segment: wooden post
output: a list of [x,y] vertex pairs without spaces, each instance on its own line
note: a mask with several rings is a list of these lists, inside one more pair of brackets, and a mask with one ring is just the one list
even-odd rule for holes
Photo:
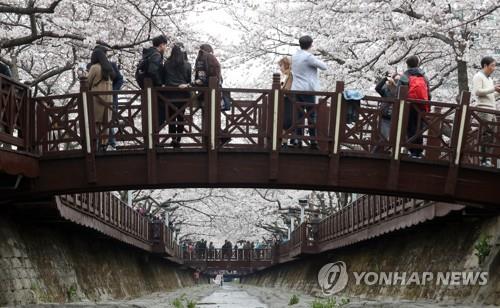
[[445,195],[452,196],[455,194],[456,185],[458,177],[459,170],[466,133],[470,126],[471,117],[469,112],[469,108],[471,93],[464,91],[461,95],[460,106],[455,113],[454,123],[459,125],[454,127],[451,138],[451,149],[454,153],[450,153],[450,159],[448,173],[445,186]]
[[35,120],[35,114],[34,101],[32,97],[32,93],[30,89],[26,89],[26,102],[24,108],[24,113],[25,119],[24,124],[22,130],[22,136],[24,139],[24,151],[29,152],[33,152],[34,140],[33,136],[34,129],[33,131]]
[[303,223],[300,225],[301,231],[300,229],[301,235],[301,253],[302,253],[306,252],[308,245],[309,237],[308,239],[307,228],[307,223]]
[[[434,121],[428,130],[427,141],[427,146],[431,146],[439,149],[431,149],[427,148],[425,152],[425,158],[428,160],[438,160],[441,155],[441,150],[439,150],[441,143],[441,139],[440,137],[442,133],[442,121]],[[438,114],[442,114],[442,108],[439,106],[434,106],[434,113]]]
[[220,91],[218,91],[218,79],[215,77],[211,77],[209,80],[209,101],[208,108],[209,110],[208,129],[208,179],[209,183],[217,183],[218,155],[217,155],[219,139],[218,138],[218,132],[220,128],[220,102],[221,100]]
[[331,110],[333,102],[328,107],[328,100],[332,101],[332,97],[328,97],[324,99],[318,99],[317,106],[317,110],[316,131],[316,136],[317,140],[316,140],[318,147],[322,152],[326,152],[328,153],[330,149],[328,140],[329,132],[329,126]]
[[389,140],[393,150],[392,159],[389,166],[387,187],[390,189],[396,189],[398,185],[400,164],[401,148],[401,144],[406,135],[406,131],[403,124],[407,121],[404,117],[406,113],[405,110],[407,109],[405,101],[407,97],[408,93],[408,86],[400,86],[398,93],[398,101],[394,103],[392,114],[390,136]]
[[268,102],[269,110],[268,115],[270,119],[268,122],[271,125],[268,125],[268,130],[271,134],[270,139],[271,140],[270,145],[271,145],[270,152],[270,163],[269,180],[277,180],[279,171],[279,147],[281,147],[281,133],[282,127],[280,124],[282,120],[282,115],[279,111],[280,109],[279,102],[283,101],[283,94],[280,90],[280,74],[273,74],[272,90],[269,103]]
[[335,186],[339,184],[340,155],[340,150],[341,136],[343,135],[344,125],[341,125],[346,122],[342,118],[343,103],[343,93],[345,85],[343,81],[337,81],[335,93],[336,101],[332,103],[330,108],[329,133],[330,137],[329,146],[329,158],[328,184]]
[[157,181],[157,160],[155,144],[156,137],[158,130],[158,121],[156,116],[157,112],[157,92],[153,88],[153,81],[149,78],[144,79],[144,89],[142,93],[142,102],[141,106],[142,120],[142,126],[145,150],[146,152],[146,159],[147,177],[146,182],[149,184],[155,184]]
[[90,95],[88,95],[89,87],[87,77],[80,77],[80,96],[78,108],[79,109],[80,131],[82,135],[82,147],[85,154],[86,169],[87,179],[88,183],[96,183],[97,181],[95,158],[96,143],[93,142],[95,134],[95,122],[93,116],[93,110],[92,99]]

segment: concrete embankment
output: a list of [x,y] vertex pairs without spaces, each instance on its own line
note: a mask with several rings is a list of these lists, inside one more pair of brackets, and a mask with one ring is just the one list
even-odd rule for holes
[[17,215],[4,214],[0,219],[0,306],[49,302],[97,301],[140,297],[155,292],[163,292],[193,285],[192,272],[181,268],[176,264],[106,237],[99,233],[64,221],[52,221],[36,222],[31,218],[27,220]]
[[[394,301],[427,301],[454,304],[465,303],[472,306],[487,304],[500,305],[500,217],[465,217],[459,216],[448,217],[402,231],[397,231],[378,238],[362,242],[355,245],[303,258],[276,266],[255,274],[244,279],[244,283],[265,287],[276,287],[305,292],[317,296],[325,296],[318,281],[318,273],[325,264],[341,261],[346,265],[348,280],[346,287],[334,296],[361,300]],[[478,279],[475,285],[464,285],[463,276],[469,272],[488,272],[486,285],[480,285],[481,279]],[[407,274],[403,286],[401,280],[394,280],[394,272]],[[356,283],[355,271],[359,278],[363,273],[374,272],[365,279],[359,279],[360,283]],[[380,279],[384,274],[393,276],[391,285]],[[433,278],[424,284],[422,279],[425,272],[430,272]],[[448,282],[439,279],[438,275],[450,276]],[[408,281],[413,273],[417,273],[415,277],[421,281]],[[459,275],[455,281],[452,275]]]

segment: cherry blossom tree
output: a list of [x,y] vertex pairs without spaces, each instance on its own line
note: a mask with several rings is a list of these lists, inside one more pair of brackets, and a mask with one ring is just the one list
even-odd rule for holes
[[23,81],[45,95],[56,92],[63,93],[75,89],[77,78],[75,71],[76,65],[88,62],[92,48],[97,44],[107,46],[114,53],[114,60],[119,61],[129,81],[141,54],[141,47],[146,46],[153,36],[164,33],[174,39],[187,41],[191,44],[197,44],[196,34],[192,33],[185,19],[186,14],[214,9],[218,5],[223,5],[225,1],[212,1],[208,4],[201,0],[183,0],[179,1],[161,0],[134,1],[130,0],[106,0],[102,1],[84,0],[75,1],[59,0],[7,0],[0,2],[0,61],[9,66],[15,78]]
[[405,69],[404,60],[410,54],[418,55],[431,82],[432,89],[437,97],[446,98],[454,97],[460,90],[469,90],[469,80],[482,56],[493,53],[500,40],[497,29],[500,23],[499,2],[492,0],[481,1],[463,0],[448,0],[444,1],[424,0],[335,0],[329,1],[299,0],[287,1],[247,1],[231,8],[229,12],[233,18],[233,27],[240,29],[244,32],[242,43],[236,50],[240,56],[239,62],[246,63],[258,62],[263,64],[251,64],[267,68],[264,77],[277,70],[275,65],[268,65],[276,62],[280,57],[292,55],[298,47],[298,38],[302,35],[308,34],[314,37],[315,53],[330,64],[330,69],[324,76],[326,88],[334,87],[334,80],[345,80],[348,86],[368,91],[373,88],[373,82],[387,71],[397,71],[401,72]]
[[[404,59],[412,53],[421,57],[423,68],[429,77],[435,98],[449,100],[462,90],[468,90],[471,77],[482,55],[493,54],[500,44],[500,2],[493,0],[474,1],[470,0],[245,0],[140,0],[0,0],[0,61],[8,65],[16,78],[33,87],[36,94],[44,95],[76,91],[78,79],[74,70],[80,65],[87,63],[92,49],[97,44],[106,46],[112,51],[113,57],[121,66],[129,87],[134,87],[133,74],[143,47],[148,46],[152,37],[162,33],[184,43],[193,57],[199,43],[209,42],[214,46],[225,72],[231,76],[225,84],[256,88],[268,88],[280,57],[292,55],[298,47],[298,38],[307,33],[315,38],[314,52],[329,64],[329,69],[322,77],[325,89],[332,89],[336,80],[345,80],[348,87],[358,88],[368,93],[372,91],[375,81],[388,71],[402,72],[405,68]],[[132,191],[133,204],[148,214],[165,214],[173,225],[181,228],[181,237],[238,241],[286,236],[290,215],[297,217],[298,199],[308,198],[308,213],[332,214],[353,200],[352,194],[305,191],[246,189],[185,189],[181,190]],[[204,20],[212,11],[222,15],[220,23],[232,28],[232,32],[203,29]],[[121,192],[122,199],[127,200],[129,193]]]

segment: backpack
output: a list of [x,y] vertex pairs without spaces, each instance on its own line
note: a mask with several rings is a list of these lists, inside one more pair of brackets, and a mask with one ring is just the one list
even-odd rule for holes
[[197,59],[195,65],[195,80],[199,80],[202,82],[202,86],[208,86],[209,84],[208,71],[208,61],[206,61],[206,57],[205,59]]
[[152,55],[148,55],[150,56],[141,59],[138,64],[136,68],[135,77],[135,79],[141,89],[144,89],[144,81],[148,74],[148,72],[149,58],[153,56]]
[[9,68],[8,66],[3,64],[4,63],[0,63],[0,74],[5,75],[3,76],[11,77],[11,73]]
[[[408,76],[409,83],[408,96],[409,99],[422,100],[429,100],[428,87],[427,81],[426,81],[425,77],[421,76]],[[430,107],[429,103],[425,103],[418,107],[428,112],[430,111]]]

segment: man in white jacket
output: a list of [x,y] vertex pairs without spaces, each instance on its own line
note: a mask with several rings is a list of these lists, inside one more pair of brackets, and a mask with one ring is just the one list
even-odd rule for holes
[[[293,78],[291,90],[294,91],[320,91],[320,84],[318,74],[318,70],[326,70],[327,66],[325,63],[318,59],[311,53],[312,49],[313,39],[309,36],[302,36],[299,40],[300,49],[292,57],[292,72]],[[315,129],[317,113],[313,110],[316,99],[314,95],[295,95],[295,101],[306,104],[298,111],[298,124],[304,127],[305,113],[309,114],[308,118],[309,134],[310,137],[316,137],[316,131]],[[301,147],[301,140],[293,140],[292,144],[297,147]],[[316,141],[311,141],[310,144],[311,149],[317,149],[317,145]],[[303,129],[299,128],[297,131],[297,135],[303,135]]]
[[[484,57],[481,61],[482,70],[477,73],[476,74],[473,79],[473,95],[476,97],[477,107],[486,109],[497,110],[495,96],[500,93],[500,84],[495,85],[493,80],[491,77],[496,68],[496,61],[491,57]],[[487,113],[483,112],[478,114],[480,118],[485,126],[482,133],[482,144],[483,144],[494,143],[494,128],[487,124],[496,121],[496,115],[492,113]],[[487,167],[492,167],[491,158],[483,157],[481,159],[481,165]],[[481,148],[481,152],[492,154],[492,148],[482,145]]]

